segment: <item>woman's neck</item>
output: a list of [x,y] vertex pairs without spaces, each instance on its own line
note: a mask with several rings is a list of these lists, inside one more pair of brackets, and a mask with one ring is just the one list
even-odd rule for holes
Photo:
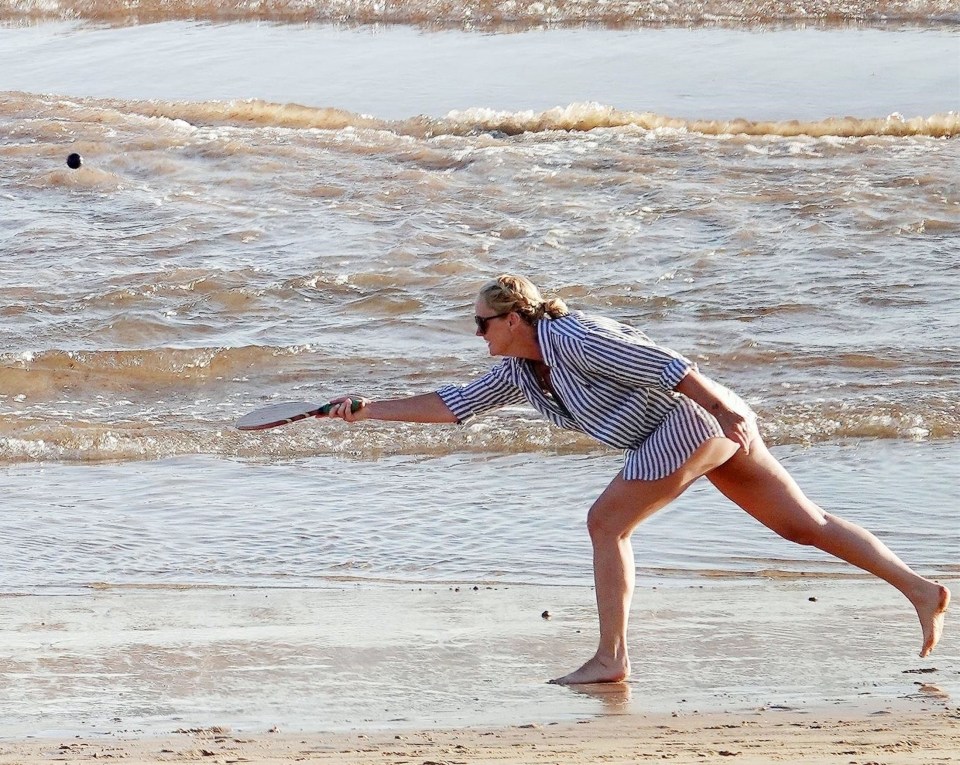
[[522,322],[515,328],[511,344],[508,352],[503,355],[526,359],[543,364],[544,360],[539,341],[536,326]]

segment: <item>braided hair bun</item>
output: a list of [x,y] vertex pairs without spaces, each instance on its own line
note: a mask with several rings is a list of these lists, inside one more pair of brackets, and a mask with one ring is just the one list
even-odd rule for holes
[[483,302],[498,314],[515,312],[532,325],[544,317],[552,319],[568,314],[569,310],[563,300],[559,298],[544,299],[538,287],[526,277],[504,273],[481,288],[479,295]]

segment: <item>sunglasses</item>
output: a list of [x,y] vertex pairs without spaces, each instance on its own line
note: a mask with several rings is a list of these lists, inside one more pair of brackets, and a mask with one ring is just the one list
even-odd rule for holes
[[487,317],[482,317],[478,315],[474,316],[475,323],[481,335],[485,335],[488,330],[488,324],[491,320],[507,316],[511,312],[507,312]]

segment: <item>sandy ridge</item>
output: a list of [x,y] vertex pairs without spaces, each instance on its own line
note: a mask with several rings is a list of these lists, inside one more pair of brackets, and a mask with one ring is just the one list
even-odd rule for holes
[[749,714],[692,714],[688,716],[611,716],[574,723],[517,726],[493,729],[433,730],[402,732],[302,734],[277,731],[246,735],[219,728],[183,731],[162,737],[0,741],[0,762],[4,765],[56,762],[74,763],[112,761],[132,765],[185,762],[287,764],[297,762],[336,763],[343,765],[517,765],[521,763],[562,763],[566,765],[606,762],[668,762],[675,763],[731,762],[740,765],[760,765],[771,762],[838,763],[854,765],[916,765],[923,763],[960,763],[960,708],[928,712],[880,712],[870,715],[843,717],[768,710]]

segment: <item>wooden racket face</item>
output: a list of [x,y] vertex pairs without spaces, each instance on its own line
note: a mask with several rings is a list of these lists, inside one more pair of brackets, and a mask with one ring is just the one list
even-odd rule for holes
[[241,430],[259,430],[272,428],[314,416],[321,411],[322,406],[314,402],[297,402],[284,402],[275,404],[255,410],[241,417],[236,423],[236,427]]

